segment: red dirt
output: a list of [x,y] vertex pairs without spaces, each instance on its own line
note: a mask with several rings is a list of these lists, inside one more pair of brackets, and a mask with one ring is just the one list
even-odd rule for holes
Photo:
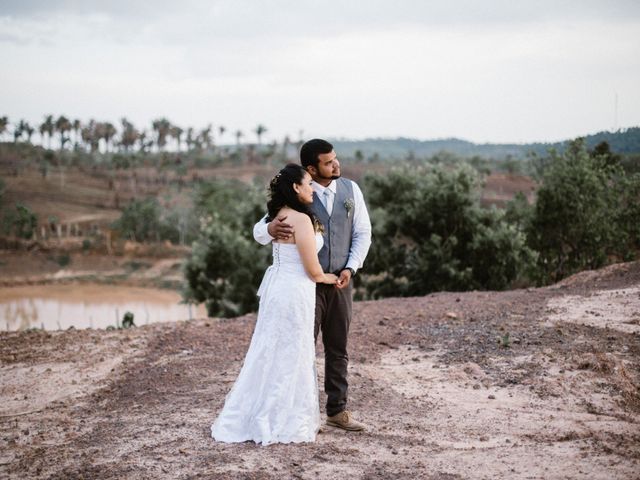
[[[204,478],[273,479],[289,478],[560,479],[637,479],[640,466],[640,332],[619,326],[633,324],[640,307],[640,261],[581,274],[549,288],[496,292],[437,293],[424,297],[357,302],[350,340],[350,408],[370,429],[364,433],[350,433],[328,428],[311,444],[261,447],[250,443],[231,445],[215,443],[208,431],[241,365],[254,326],[255,314],[233,319],[204,319],[115,331],[77,330],[54,332],[13,332],[0,334],[1,390],[0,399],[0,475],[4,478],[96,478],[107,479],[140,478],[169,479]],[[607,322],[592,321],[608,314],[606,307],[616,314]],[[318,368],[322,377],[322,351],[318,351]]]

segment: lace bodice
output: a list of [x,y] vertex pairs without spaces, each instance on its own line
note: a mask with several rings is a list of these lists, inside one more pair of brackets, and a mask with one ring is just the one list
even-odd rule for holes
[[[298,249],[296,245],[292,243],[283,243],[273,242],[272,247],[273,265],[297,264],[302,265],[302,261]],[[321,233],[316,233],[315,239],[316,241],[316,252],[320,251],[323,245],[323,237]]]
[[[275,276],[280,272],[284,274],[302,275],[307,276],[296,244],[272,242],[272,254],[273,260],[272,264],[266,271],[257,293],[258,296],[263,297],[266,293]],[[321,234],[317,232],[316,237],[316,251],[319,251],[323,245],[323,238]]]

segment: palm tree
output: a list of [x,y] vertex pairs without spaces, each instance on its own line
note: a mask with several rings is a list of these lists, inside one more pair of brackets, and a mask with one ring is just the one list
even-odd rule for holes
[[241,140],[240,140],[244,135],[242,131],[240,130],[236,130],[235,134],[236,140],[237,149],[239,149],[241,144]]
[[72,123],[72,129],[74,133],[74,149],[77,149],[79,141],[79,133],[82,127],[81,123],[79,119],[75,119]]
[[132,146],[139,140],[140,134],[133,124],[123,117],[121,120],[122,125],[121,144],[124,148],[127,153]]
[[50,151],[51,147],[51,141],[54,131],[55,125],[54,127],[53,115],[47,115],[43,123],[39,127],[39,131],[44,141],[44,135],[47,134],[48,138],[48,142],[47,147]]
[[185,141],[187,146],[187,150],[190,151],[192,150],[196,142],[196,140],[194,137],[194,128],[190,126],[187,130],[186,140]]
[[0,117],[0,137],[2,137],[7,130],[7,126],[9,122],[7,116],[2,116],[4,117]]
[[102,133],[101,138],[105,139],[106,148],[106,152],[109,153],[109,146],[117,131],[114,125],[109,122],[102,123]]
[[65,134],[71,130],[71,123],[65,116],[61,115],[55,122],[55,128],[60,134],[60,160],[59,164],[60,174],[60,187],[63,188],[65,184],[65,158],[62,154],[65,144],[69,139]]
[[180,152],[181,148],[183,129],[176,125],[172,125],[169,130],[169,135],[176,140],[177,144],[177,150]]
[[55,128],[60,134],[60,150],[63,150],[65,144],[69,139],[65,134],[70,131],[72,126],[71,123],[65,116],[61,115],[55,122]]
[[221,125],[221,126],[218,127],[218,129],[220,137],[221,138],[226,131],[226,127],[225,127]]
[[25,134],[26,132],[27,138],[27,142],[31,144],[31,138],[35,130],[29,123],[25,121],[23,125],[23,130]]
[[256,133],[258,140],[258,145],[261,145],[261,138],[264,133],[266,133],[267,129],[266,127],[261,124],[260,124],[255,128],[254,132]]
[[14,143],[17,143],[24,131],[25,122],[24,120],[20,120],[20,122],[15,126],[13,134],[14,139]]
[[155,120],[152,123],[153,130],[156,131],[156,143],[160,151],[162,151],[166,145],[166,139],[169,133],[171,127],[171,123],[167,119],[163,117],[163,118]]
[[139,133],[138,137],[139,147],[139,152],[144,153],[145,153],[150,149],[153,144],[153,140],[147,140],[148,133],[147,130],[143,130],[143,131]]
[[95,151],[99,151],[100,140],[104,139],[105,136],[106,126],[104,122],[96,122],[94,125],[93,136],[93,140],[96,144],[96,146]]
[[212,138],[211,136],[212,126],[210,123],[207,127],[200,132],[199,137],[200,142],[206,149],[210,149],[212,145]]
[[99,137],[100,129],[99,124],[92,119],[87,126],[81,129],[81,137],[83,141],[88,146],[91,153],[95,153],[98,149],[100,136]]

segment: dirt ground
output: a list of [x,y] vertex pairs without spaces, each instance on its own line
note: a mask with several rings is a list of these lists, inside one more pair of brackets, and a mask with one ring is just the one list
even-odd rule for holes
[[[314,443],[267,446],[215,443],[210,436],[210,427],[240,368],[255,322],[255,314],[233,319],[204,319],[115,331],[88,330],[16,332],[0,333],[0,478],[95,479],[151,478],[312,479],[635,479],[640,478],[640,261],[582,273],[549,288],[496,292],[436,293],[426,297],[357,302],[350,337],[350,410],[370,427],[365,433],[349,433],[326,427]],[[316,360],[321,378],[323,370],[321,347]]]

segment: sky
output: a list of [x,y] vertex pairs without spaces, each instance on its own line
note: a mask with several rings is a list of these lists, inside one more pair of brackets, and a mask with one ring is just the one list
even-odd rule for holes
[[233,143],[233,131],[242,130],[246,141],[255,141],[254,129],[259,123],[266,127],[265,141],[316,137],[333,138],[409,137],[424,140],[455,137],[480,143],[516,143],[557,141],[606,130],[640,126],[640,0],[447,0],[322,0],[216,0],[146,1],[0,0],[0,116],[7,115],[12,123],[22,118],[38,126],[46,114],[62,115],[85,122],[92,118],[119,125],[123,116],[141,128],[148,128],[153,119],[164,117],[182,127],[224,126],[228,133],[217,141]]

